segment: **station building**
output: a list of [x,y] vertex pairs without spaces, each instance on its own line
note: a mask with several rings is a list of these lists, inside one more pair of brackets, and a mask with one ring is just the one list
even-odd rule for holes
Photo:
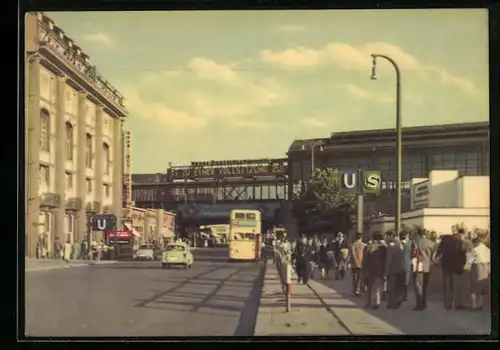
[[[457,225],[463,227],[469,232],[475,229],[490,230],[490,176],[459,176],[459,171],[455,170],[431,171],[428,178],[412,178],[410,191],[411,195],[411,206],[410,210],[402,214],[401,223],[411,228],[416,226],[424,228],[430,231],[435,231],[437,235],[451,234],[453,226]],[[369,222],[369,232],[372,234],[376,232],[383,233],[394,227],[394,216],[382,216],[373,218]]]
[[[331,137],[305,140],[295,140],[288,149],[288,172],[289,200],[299,194],[311,173],[311,161],[313,155],[315,168],[329,167],[342,170],[369,169],[381,170],[382,176],[382,193],[378,196],[366,196],[364,200],[364,214],[370,216],[377,213],[394,215],[396,211],[395,189],[396,177],[396,129],[385,129],[331,133]],[[490,159],[489,122],[473,122],[469,123],[411,127],[403,128],[403,156],[402,173],[403,205],[402,212],[411,211],[411,180],[415,178],[426,178],[432,170],[456,170],[459,176],[489,176]]]
[[90,61],[89,56],[48,17],[43,12],[29,13],[25,18],[25,105],[26,143],[25,147],[26,191],[25,205],[26,209],[26,256],[35,257],[37,243],[42,237],[49,253],[53,250],[54,242],[57,237],[63,243],[67,240],[71,241],[83,239],[86,231],[87,215],[98,213],[114,213],[121,223],[123,190],[122,123],[128,112],[124,105],[124,97],[107,81],[97,71]]

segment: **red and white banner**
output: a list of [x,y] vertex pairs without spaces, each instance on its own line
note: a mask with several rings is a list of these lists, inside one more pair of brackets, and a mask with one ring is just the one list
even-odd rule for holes
[[115,231],[111,231],[107,232],[109,238],[111,239],[115,238],[115,235],[117,238],[126,239],[131,239],[133,235],[132,232],[131,232],[127,230],[119,230]]

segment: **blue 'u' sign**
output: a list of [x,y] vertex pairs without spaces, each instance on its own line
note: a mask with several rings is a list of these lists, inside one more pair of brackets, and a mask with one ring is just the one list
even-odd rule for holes
[[92,231],[115,231],[116,229],[116,216],[114,215],[107,214],[103,214],[101,215],[96,215],[92,216],[91,222],[92,224]]

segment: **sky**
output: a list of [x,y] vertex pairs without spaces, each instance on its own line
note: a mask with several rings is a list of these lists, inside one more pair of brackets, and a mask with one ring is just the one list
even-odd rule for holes
[[488,17],[486,10],[454,10],[230,11],[110,12],[48,12],[48,16],[87,53],[99,72],[124,95],[130,114],[124,127],[132,133],[132,173],[164,172],[170,165],[186,165],[193,161],[284,157],[293,140],[328,137],[333,132],[395,127],[396,71],[386,60],[377,60],[377,81],[370,80],[373,53],[388,55],[396,61],[401,71],[401,112],[403,126],[446,124],[489,120]]

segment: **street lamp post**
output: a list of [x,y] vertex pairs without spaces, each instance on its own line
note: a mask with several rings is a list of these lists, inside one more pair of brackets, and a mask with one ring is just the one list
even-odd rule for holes
[[[311,150],[311,175],[313,175],[315,170],[315,149],[318,145],[321,152],[323,149],[323,144],[325,144],[321,141],[314,140],[307,142],[307,143]],[[306,149],[305,144],[304,142],[301,147],[302,151]]]
[[399,233],[401,228],[402,191],[402,138],[401,111],[400,104],[401,96],[400,92],[401,88],[401,77],[400,70],[396,62],[391,58],[385,55],[377,54],[372,54],[373,62],[371,80],[377,80],[376,71],[376,63],[377,58],[383,58],[390,62],[393,66],[396,72],[396,132],[397,136],[396,143],[397,154],[396,158],[397,170],[396,189],[397,203],[396,207],[395,226],[396,233]]

